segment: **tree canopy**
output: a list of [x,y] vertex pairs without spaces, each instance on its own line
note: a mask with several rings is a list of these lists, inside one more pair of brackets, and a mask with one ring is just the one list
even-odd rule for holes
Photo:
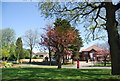
[[107,0],[102,1],[104,2],[91,2],[93,3],[87,2],[45,2],[39,3],[39,9],[41,10],[41,14],[45,16],[46,17],[61,17],[69,20],[70,21],[78,22],[82,21],[87,23],[85,23],[85,28],[89,28],[86,30],[90,30],[90,33],[87,33],[86,37],[92,37],[90,36],[91,34],[93,39],[97,39],[101,37],[99,33],[98,35],[94,32],[98,32],[97,33],[100,31],[106,30],[108,35],[108,42],[110,46],[110,50],[112,66],[112,74],[115,75],[120,75],[120,69],[119,71],[120,65],[120,59],[117,57],[120,57],[120,36],[118,32],[118,27],[119,23],[118,20],[120,19],[117,19],[119,15],[115,14],[118,12],[119,14],[120,3],[113,3],[112,0],[108,0],[110,1],[108,3]]
[[28,30],[25,32],[25,34],[23,38],[25,42],[26,46],[28,46],[30,49],[30,61],[28,62],[32,63],[31,62],[32,57],[33,49],[38,42],[37,38],[38,40],[38,31],[36,30],[30,30],[32,29]]
[[21,57],[22,59],[23,53],[23,45],[21,37],[18,37],[17,41],[16,42],[16,53],[17,59],[18,61]]
[[9,28],[7,28],[0,30],[0,31],[2,35],[1,34],[2,39],[1,37],[2,47],[8,46],[13,42],[15,41],[15,31],[13,29]]
[[[47,33],[42,35],[43,41],[40,43],[46,46],[51,46],[54,50],[56,53],[58,57],[58,68],[61,68],[61,57],[65,55],[63,54],[67,54],[69,50],[68,47],[75,44],[77,45],[78,43],[79,48],[82,44],[82,41],[78,32],[78,30],[73,27],[71,27],[70,23],[66,20],[56,19],[55,24],[54,22],[55,26],[54,27],[50,27],[50,26],[46,28],[43,28],[48,32],[45,32]],[[69,23],[66,23],[67,22]]]

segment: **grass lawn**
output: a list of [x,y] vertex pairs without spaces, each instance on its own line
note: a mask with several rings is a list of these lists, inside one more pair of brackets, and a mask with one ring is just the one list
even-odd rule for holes
[[70,69],[64,68],[60,69],[52,68],[42,68],[25,67],[19,68],[21,67],[18,67],[14,68],[3,68],[2,71],[2,76],[3,80],[7,80],[14,81],[11,79],[16,79],[17,81],[21,80],[20,81],[22,80],[27,81],[33,80],[31,81],[40,81],[45,80],[45,81],[47,80],[52,81],[50,80],[48,79],[53,79],[51,80],[53,81],[53,80],[56,81],[57,78],[57,81],[63,81],[63,79],[67,81],[71,80],[71,79],[76,81],[76,80],[80,81],[82,80],[86,80],[91,81],[89,80],[96,81],[102,81],[100,80],[105,81],[103,80],[107,81],[105,80],[110,81],[110,80],[114,81],[112,80],[116,81],[120,80],[120,76],[118,75],[110,75],[110,69]]
[[104,66],[104,63],[98,63],[91,66],[92,67],[111,67],[111,64],[109,63],[106,64],[106,66]]

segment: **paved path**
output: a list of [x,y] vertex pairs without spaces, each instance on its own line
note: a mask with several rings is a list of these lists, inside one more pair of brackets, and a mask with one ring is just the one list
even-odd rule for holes
[[[111,69],[111,67],[79,67],[79,69]],[[77,67],[75,66],[70,67],[62,66],[66,68],[71,68],[75,69],[76,68],[77,70]]]
[[[26,64],[21,64],[21,66],[27,66],[40,67],[45,67],[49,68],[53,67],[57,68],[57,66],[53,66],[45,65],[38,65]],[[81,67],[78,68],[81,69],[111,69],[111,67],[90,67],[86,66],[86,67],[81,66]],[[76,65],[74,66],[62,66],[62,68],[66,68],[77,69]]]

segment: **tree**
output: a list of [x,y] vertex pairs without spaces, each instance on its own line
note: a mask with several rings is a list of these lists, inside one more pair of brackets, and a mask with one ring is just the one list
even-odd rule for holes
[[43,41],[40,43],[46,46],[51,46],[56,52],[58,59],[58,68],[62,68],[61,67],[62,56],[63,56],[65,51],[68,47],[71,43],[72,44],[76,43],[76,42],[78,38],[78,36],[76,30],[72,27],[71,26],[66,29],[66,27],[62,26],[57,26],[59,27],[54,26],[56,27],[51,28],[53,27],[48,27],[44,29],[48,32],[44,35],[42,35]]
[[97,55],[102,55],[102,56],[104,59],[104,66],[106,66],[107,57],[111,54],[110,53],[108,50],[103,50],[95,52]]
[[[63,17],[71,21],[80,22],[80,20],[81,20],[85,21],[84,19],[88,19],[86,20],[87,24],[88,23],[86,27],[89,27],[90,32],[91,31],[88,35],[89,38],[91,33],[93,35],[93,39],[95,39],[95,32],[97,32],[101,30],[106,30],[108,35],[108,42],[110,46],[111,61],[112,67],[112,74],[115,75],[120,75],[120,69],[119,71],[120,65],[120,58],[119,60],[120,54],[120,37],[118,31],[118,22],[116,18],[116,13],[119,9],[120,7],[120,3],[112,3],[112,0],[108,0],[110,1],[108,3],[107,0],[102,1],[104,2],[91,2],[93,3],[85,2],[67,2],[63,3],[57,2],[47,2],[39,3],[39,9],[41,10],[41,14],[45,15],[47,17],[55,17],[53,16],[59,17]],[[89,22],[87,22],[87,21],[91,21]],[[98,38],[97,36],[96,40]],[[82,19],[80,19],[81,17]],[[99,24],[98,22],[99,20]]]
[[10,56],[9,60],[16,60],[17,56],[16,58],[16,53],[15,49],[16,51],[16,47],[13,41],[10,45],[9,51],[10,55]]
[[103,42],[105,43],[100,43],[100,44],[98,43],[95,45],[105,50],[110,50],[110,48],[108,42]]
[[11,55],[11,51],[14,51],[16,49],[12,50],[11,49],[12,47],[11,46],[13,43],[15,39],[15,31],[13,29],[9,28],[4,28],[6,29],[1,29],[0,32],[1,39],[0,40],[0,45],[1,43],[0,49],[2,52],[3,57],[2,55],[3,59],[4,60],[8,60],[8,59]]
[[[56,19],[55,23],[54,23],[55,27],[59,27],[60,26],[63,27],[64,29],[61,29],[61,30],[66,30],[69,29],[70,27],[74,30],[76,31],[78,39],[76,41],[74,44],[69,44],[69,48],[66,49],[69,52],[72,51],[73,52],[73,55],[72,56],[73,56],[77,59],[79,58],[79,51],[81,46],[82,47],[82,40],[80,36],[80,34],[79,31],[73,27],[72,28],[70,22],[64,19],[62,20],[61,18],[58,18]],[[64,64],[64,55],[63,55],[63,64]],[[69,49],[69,48],[71,48]],[[76,51],[76,52],[75,51]],[[67,54],[67,53],[66,53]]]
[[26,44],[30,49],[30,58],[29,63],[31,63],[32,55],[33,49],[35,46],[37,42],[38,44],[37,38],[38,40],[38,31],[36,29],[35,31],[30,29],[31,30],[26,31],[24,36],[24,40],[26,43]]
[[23,56],[21,57],[26,58],[28,58],[26,59],[30,58],[30,50],[28,49],[23,49]]
[[23,46],[21,37],[19,37],[16,42],[16,50],[17,60],[19,63],[19,59],[22,57],[23,51]]
[[15,31],[13,29],[9,28],[5,28],[5,29],[0,30],[1,34],[1,39],[0,40],[2,44],[1,43],[2,47],[3,48],[7,46],[10,46],[11,43],[14,42],[15,38]]
[[4,61],[8,59],[10,56],[9,52],[7,48],[3,48],[5,49],[2,49],[2,58]]

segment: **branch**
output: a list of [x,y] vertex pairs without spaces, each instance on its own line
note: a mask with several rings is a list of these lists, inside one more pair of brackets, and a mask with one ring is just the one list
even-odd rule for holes
[[82,14],[82,13],[79,15],[84,15],[82,17],[91,13],[98,8],[93,8],[90,12]]
[[114,5],[116,11],[117,10],[120,8],[120,2],[116,5]]
[[[102,7],[104,7],[103,3],[101,3],[101,5],[98,6],[94,6],[92,4],[88,4],[88,6],[92,7],[93,9],[89,12],[88,13],[80,14],[80,15],[84,15],[82,17],[84,16],[87,15],[93,12],[94,10],[99,9],[100,10]],[[97,18],[98,18],[99,13],[97,14]],[[99,12],[101,12],[99,11]]]
[[107,19],[101,16],[100,17],[100,13],[98,16],[102,19],[106,21],[107,21]]
[[63,10],[56,11],[55,9],[55,12],[62,12],[73,11],[77,9],[81,10],[86,8],[89,7],[93,8],[90,12],[83,14],[79,14],[81,15],[85,15],[89,14],[95,10],[95,9],[104,7],[103,3],[100,3],[102,4],[98,6],[90,4],[87,3],[87,5],[83,7],[76,7],[72,9],[68,9],[66,6],[63,8]]
[[99,8],[95,18],[94,20],[96,23],[95,29],[96,28],[98,24],[97,19],[99,17],[100,9],[102,8]]
[[93,41],[94,39],[94,35],[95,29],[96,29],[98,24],[97,19],[99,17],[100,9],[102,8],[99,8],[95,18],[94,20],[96,24],[94,28],[93,29],[92,36],[93,34]]

